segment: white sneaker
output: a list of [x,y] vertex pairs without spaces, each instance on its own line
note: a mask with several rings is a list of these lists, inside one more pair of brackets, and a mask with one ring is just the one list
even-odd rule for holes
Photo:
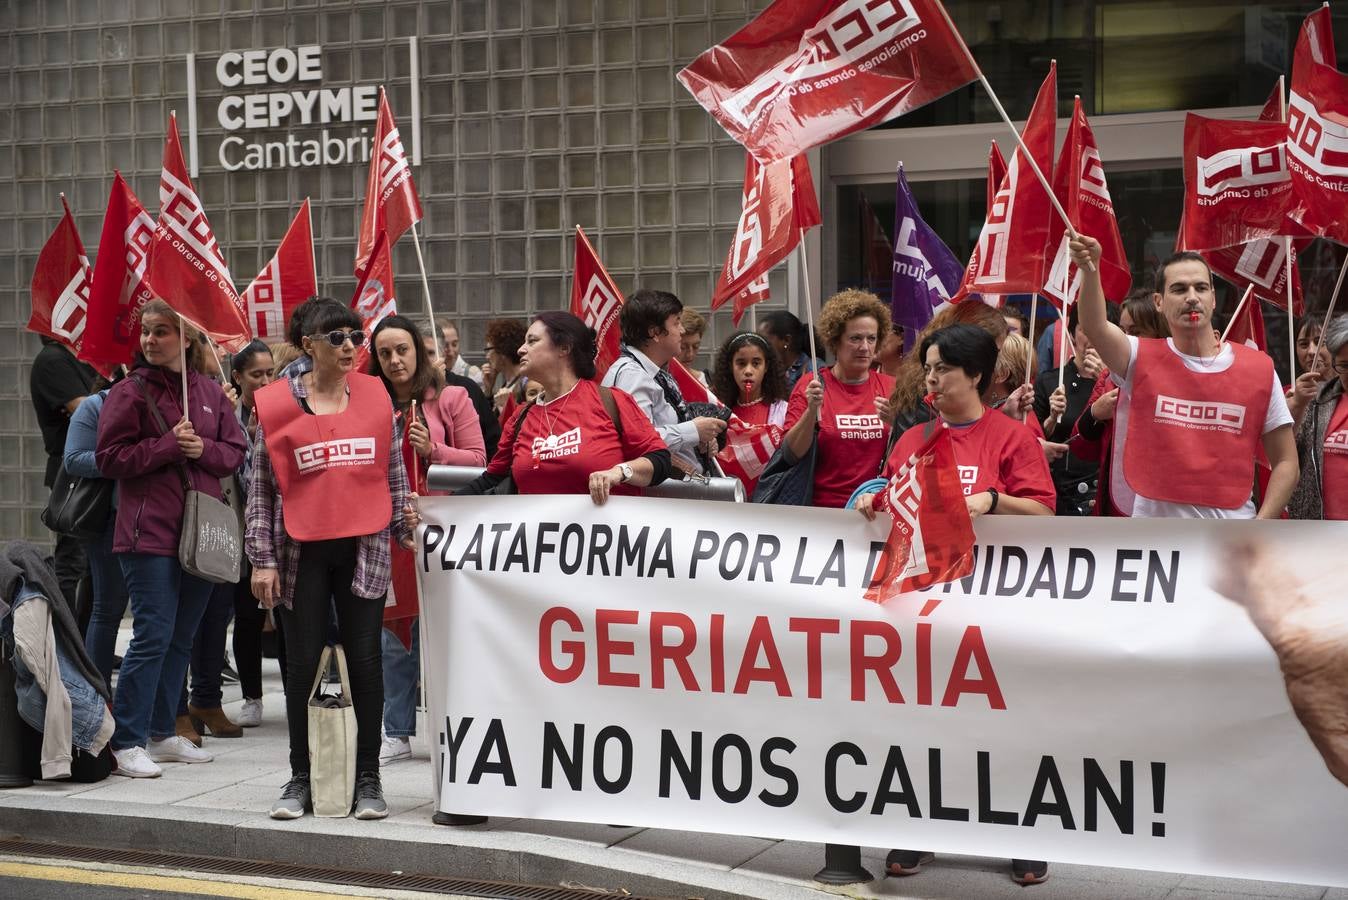
[[207,763],[212,761],[214,757],[211,753],[197,747],[185,738],[179,735],[174,736],[158,741],[153,740],[149,741],[146,750],[150,759],[159,762]]
[[240,712],[236,715],[234,720],[237,725],[247,728],[257,727],[262,723],[263,703],[261,699],[245,699]]
[[396,737],[386,736],[382,739],[379,759],[381,766],[400,760],[410,759],[412,755],[409,738],[403,737]]
[[161,777],[162,769],[153,761],[144,748],[136,746],[112,751],[117,762],[117,768],[113,774],[134,778],[150,778]]

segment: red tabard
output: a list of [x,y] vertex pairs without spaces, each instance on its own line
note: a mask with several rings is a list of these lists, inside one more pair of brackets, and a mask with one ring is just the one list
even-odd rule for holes
[[1331,520],[1348,520],[1348,394],[1344,394],[1338,401],[1327,428],[1323,448],[1322,490],[1323,518]]
[[1195,372],[1161,339],[1141,339],[1131,378],[1132,394],[1123,459],[1125,478],[1137,494],[1159,501],[1237,510],[1250,499],[1254,476],[1254,466],[1267,413],[1273,376],[1273,361],[1264,353],[1229,342],[1235,360],[1227,370],[1207,374]]
[[316,541],[378,533],[390,525],[392,501],[387,478],[393,420],[389,395],[378,378],[353,372],[348,377],[349,393],[347,409],[338,414],[308,415],[297,404],[285,378],[256,392],[256,406],[277,483],[283,498],[283,516],[287,533],[296,541]]

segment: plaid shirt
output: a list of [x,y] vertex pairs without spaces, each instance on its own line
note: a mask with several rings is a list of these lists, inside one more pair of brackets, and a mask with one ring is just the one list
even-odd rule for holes
[[[245,549],[254,568],[275,568],[280,572],[281,604],[291,607],[302,544],[292,539],[285,531],[281,498],[265,442],[264,431],[259,422],[252,454],[252,473],[246,510]],[[403,522],[401,511],[408,499],[408,482],[401,455],[398,451],[400,438],[396,423],[392,427],[388,469],[388,484],[392,499],[390,524],[377,533],[360,537],[355,570],[351,588],[354,595],[374,600],[387,594],[391,577],[391,533],[400,540],[414,533]],[[286,373],[292,393],[297,402],[308,397],[301,375],[310,368],[301,365],[288,368]]]

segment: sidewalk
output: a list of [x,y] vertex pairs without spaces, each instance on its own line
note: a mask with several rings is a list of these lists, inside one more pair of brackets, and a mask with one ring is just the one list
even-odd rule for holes
[[[822,898],[827,892],[857,897],[993,898],[998,897],[1206,900],[1218,897],[1348,900],[1348,890],[1053,863],[1047,883],[1026,890],[1011,882],[1007,860],[945,856],[916,876],[830,890],[810,880],[823,862],[823,845],[738,836],[520,819],[493,819],[486,825],[467,828],[441,827],[431,823],[430,757],[423,737],[413,740],[414,756],[383,769],[383,785],[391,816],[382,822],[307,817],[291,822],[274,822],[266,814],[289,775],[283,698],[276,661],[264,659],[264,723],[238,739],[206,739],[206,748],[217,756],[209,765],[166,764],[161,779],[131,779],[115,776],[95,785],[40,782],[27,789],[0,791],[0,835],[79,846],[123,848],[329,866],[344,869],[428,874],[528,884],[580,885],[644,895],[715,898]],[[863,863],[875,876],[883,873],[884,848],[863,848]],[[241,705],[238,685],[226,685],[226,710],[233,716]]]

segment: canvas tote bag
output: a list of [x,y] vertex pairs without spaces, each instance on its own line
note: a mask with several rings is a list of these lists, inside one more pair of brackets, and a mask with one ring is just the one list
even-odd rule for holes
[[[357,726],[353,707],[346,658],[341,644],[323,649],[307,703],[308,734],[312,804],[315,817],[345,817],[350,813],[354,793]],[[325,695],[321,689],[330,659],[335,652],[340,678],[341,694]]]

